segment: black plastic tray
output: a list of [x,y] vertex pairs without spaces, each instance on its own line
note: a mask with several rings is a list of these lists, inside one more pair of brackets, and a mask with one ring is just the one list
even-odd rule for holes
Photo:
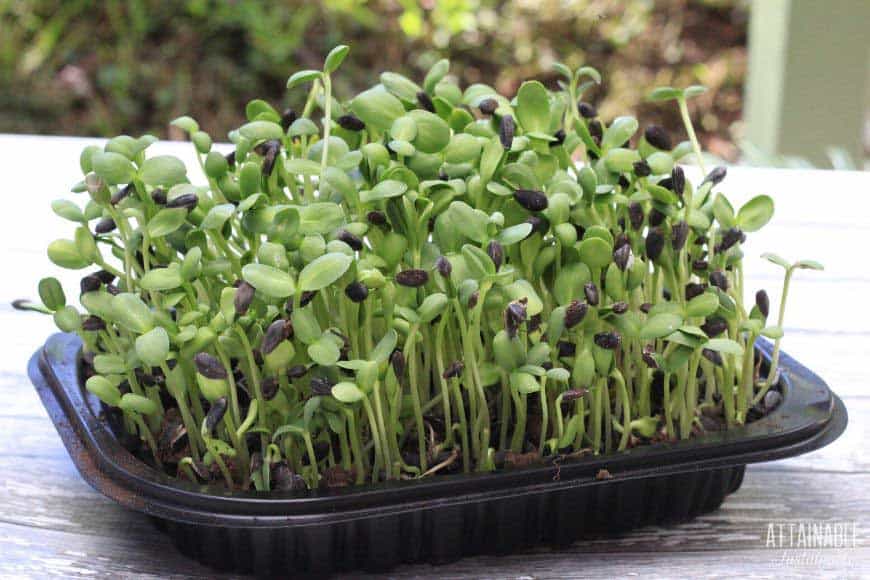
[[[159,527],[172,535],[180,551],[213,567],[260,574],[299,572],[326,573],[357,568],[384,570],[403,562],[443,563],[473,554],[513,552],[533,544],[568,544],[584,536],[625,531],[639,526],[683,521],[718,508],[727,495],[740,488],[746,464],[793,456],[823,447],[837,438],[847,426],[847,412],[841,401],[818,376],[786,355],[781,355],[784,400],[774,412],[748,425],[681,442],[640,447],[619,454],[585,458],[548,465],[483,474],[439,476],[427,481],[391,482],[359,488],[283,493],[228,492],[173,479],[136,458],[121,445],[100,415],[100,402],[84,390],[78,376],[80,341],[75,335],[55,334],[30,360],[28,372],[74,463],[88,484],[122,505],[153,516]],[[607,469],[613,478],[596,479],[600,469]],[[771,344],[762,342],[760,348],[767,357]]]

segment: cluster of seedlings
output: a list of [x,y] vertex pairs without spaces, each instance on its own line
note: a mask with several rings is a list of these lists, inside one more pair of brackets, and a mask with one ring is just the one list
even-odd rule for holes
[[[304,110],[280,112],[260,99],[247,104],[247,122],[228,135],[234,149],[224,156],[190,116],[172,122],[189,134],[207,183],[191,184],[184,164],[174,157],[146,155],[155,138],[119,136],[80,155],[84,179],[73,190],[89,196],[83,207],[65,199],[53,203],[55,213],[77,224],[74,237],[51,242],[47,254],[58,267],[89,271],[81,280],[80,309],[68,303],[56,278],[45,278],[38,287],[43,304],[19,302],[19,307],[51,313],[60,329],[81,336],[86,389],[100,399],[144,459],[177,476],[236,489],[289,490],[490,470],[585,454],[602,454],[744,424],[779,404],[776,368],[784,313],[769,323],[769,296],[762,290],[745,303],[741,245],[772,218],[773,200],[758,195],[737,210],[716,190],[727,174],[720,166],[707,173],[689,118],[686,101],[704,89],[657,89],[650,98],[677,103],[689,140],[675,144],[665,130],[627,116],[605,121],[581,95],[600,80],[597,70],[556,66],[562,79],[556,92],[530,80],[509,100],[482,83],[462,90],[448,77],[448,61],[438,61],[420,84],[395,73],[383,73],[378,84],[343,103],[332,96],[331,76],[349,51],[344,45],[331,51],[322,70],[301,71],[290,77],[287,88],[310,87]],[[766,374],[753,347],[759,335],[777,340]],[[706,178],[693,186],[677,162],[693,153]],[[822,267],[808,260],[790,264],[771,254],[767,258],[786,269],[781,307],[794,269]]]

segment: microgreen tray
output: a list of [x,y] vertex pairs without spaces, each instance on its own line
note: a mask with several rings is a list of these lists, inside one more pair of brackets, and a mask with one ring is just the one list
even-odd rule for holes
[[[538,544],[563,545],[591,535],[622,532],[640,526],[683,521],[718,508],[726,497],[740,488],[746,464],[784,458],[815,450],[835,440],[845,429],[848,414],[842,402],[819,377],[785,354],[781,357],[783,402],[771,413],[747,425],[682,441],[638,447],[618,454],[551,461],[542,466],[471,475],[444,475],[421,481],[394,482],[332,490],[271,493],[220,491],[174,479],[134,457],[116,438],[104,418],[100,402],[83,388],[79,370],[80,339],[71,334],[56,334],[30,360],[28,372],[77,469],[91,486],[120,504],[153,517],[161,529],[170,533],[180,550],[213,567],[266,574],[302,571],[321,573],[359,568],[383,570],[404,562],[446,562],[485,552],[509,553]],[[761,341],[759,349],[767,359],[771,344]]]

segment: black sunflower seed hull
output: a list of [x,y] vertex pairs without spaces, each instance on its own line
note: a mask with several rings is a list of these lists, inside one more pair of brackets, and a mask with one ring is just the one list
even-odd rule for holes
[[571,329],[580,323],[585,317],[588,311],[588,306],[586,303],[574,300],[566,307],[564,324],[566,328]]
[[514,198],[522,207],[530,211],[538,212],[547,209],[548,205],[548,198],[542,191],[521,189],[515,191]]
[[103,284],[108,284],[112,283],[115,279],[115,275],[105,270],[99,270],[92,275],[96,276]]
[[685,285],[685,299],[689,301],[698,296],[704,293],[706,289],[706,284],[691,282]]
[[504,252],[503,248],[499,242],[493,240],[488,244],[487,249],[487,253],[490,258],[495,265],[497,271],[501,266],[504,259]]
[[532,233],[538,233],[542,235],[546,234],[549,229],[550,225],[549,221],[544,216],[534,215],[530,215],[526,220],[526,222],[532,225]]
[[595,335],[593,339],[594,342],[598,347],[609,350],[614,350],[618,348],[621,342],[621,336],[615,332],[600,332]]
[[515,125],[513,117],[510,115],[506,115],[501,118],[499,129],[499,138],[502,145],[505,149],[510,149],[512,145],[515,131]]
[[304,307],[311,303],[311,301],[317,296],[317,291],[304,291],[301,295],[300,303],[300,307]]
[[245,281],[242,281],[236,289],[234,297],[234,308],[237,315],[242,316],[246,314],[255,296],[255,289],[252,285]]
[[151,196],[152,200],[155,204],[160,205],[167,205],[167,193],[163,189],[157,188],[152,191]]
[[287,108],[282,113],[280,122],[282,129],[286,132],[289,128],[298,118],[298,116],[295,110],[291,108]]
[[226,379],[228,376],[226,369],[216,357],[204,352],[200,352],[195,355],[194,360],[195,365],[198,372],[205,377],[211,379]]
[[308,368],[304,365],[294,365],[287,370],[287,375],[289,379],[294,380],[304,377],[308,373]]
[[369,293],[367,286],[363,283],[358,281],[353,281],[345,287],[345,294],[352,302],[357,303],[363,302],[368,297]]
[[584,294],[589,305],[594,306],[598,306],[600,301],[599,292],[597,286],[591,281],[584,284]]
[[648,233],[645,242],[645,251],[648,259],[655,261],[659,258],[664,248],[665,238],[658,230],[653,230]]
[[744,240],[744,234],[739,228],[730,228],[722,234],[722,238],[716,249],[719,252],[723,252],[729,250],[730,248]]
[[370,224],[379,226],[383,226],[387,224],[387,218],[385,214],[381,211],[373,210],[374,211],[369,211],[366,215],[367,220]]
[[588,126],[589,132],[596,144],[600,145],[601,140],[603,137],[603,127],[600,121],[594,119],[588,122]]
[[263,176],[268,178],[272,174],[280,148],[280,141],[277,140],[267,141],[263,155],[264,159],[261,168],[261,173]]
[[621,271],[625,271],[629,264],[632,255],[630,245],[626,244],[615,249],[613,253],[613,261]]
[[727,170],[724,166],[719,166],[715,168],[707,175],[702,183],[706,183],[708,182],[715,186],[720,183],[724,180],[727,174]]
[[197,194],[183,194],[171,200],[166,202],[166,208],[183,208],[189,210],[195,208],[198,202]]
[[588,102],[580,101],[578,104],[578,111],[581,116],[586,119],[592,119],[598,116],[598,113],[596,107]]
[[398,284],[408,287],[419,287],[425,285],[428,281],[429,277],[427,271],[420,269],[409,269],[397,273],[395,279]]
[[644,136],[647,142],[654,147],[661,150],[671,150],[671,140],[669,134],[663,127],[656,125],[648,125],[644,132]]
[[642,359],[648,368],[655,370],[659,369],[659,365],[651,350],[644,349],[642,353]]
[[566,341],[559,341],[557,345],[558,353],[558,357],[571,357],[575,355],[576,351],[576,344]]
[[425,91],[419,91],[416,96],[418,104],[420,108],[433,113],[435,112],[435,106],[432,100],[429,96]]
[[515,337],[521,324],[527,319],[527,310],[525,305],[515,301],[509,304],[504,313],[504,319],[505,329],[511,338]]
[[444,256],[439,256],[435,263],[436,269],[441,276],[445,278],[449,278],[452,272],[452,265],[450,261]]
[[716,366],[723,366],[723,358],[719,352],[708,349],[702,349],[702,356],[712,363]]
[[650,176],[652,172],[650,167],[645,160],[634,162],[633,166],[633,170],[636,176],[641,178]]
[[638,202],[632,202],[628,207],[629,221],[633,230],[639,230],[643,224],[644,214],[643,206]]
[[345,130],[356,132],[365,129],[365,123],[353,114],[347,114],[339,117],[337,120],[338,125]]
[[402,377],[406,366],[406,360],[402,351],[398,349],[393,351],[390,357],[390,363],[397,378],[398,377]]
[[132,193],[133,189],[133,184],[129,184],[118,190],[111,196],[110,201],[111,205],[116,205],[127,197]]
[[672,190],[679,195],[682,196],[684,192],[686,183],[684,170],[679,166],[675,166],[672,171],[671,175],[672,185]]
[[344,242],[349,246],[355,251],[361,251],[363,248],[363,242],[361,238],[350,232],[346,230],[341,230],[338,235],[338,239]]
[[227,410],[227,397],[220,397],[213,402],[210,407],[205,420],[207,432],[212,432],[214,429],[220,422],[223,418]]
[[111,218],[106,217],[101,219],[96,225],[94,229],[96,234],[105,234],[110,232],[116,229],[115,221]]
[[755,296],[755,303],[759,311],[763,317],[767,318],[769,314],[770,304],[769,297],[766,291],[762,289],[757,292]]
[[264,354],[269,354],[275,350],[283,340],[287,339],[287,324],[282,318],[271,323],[267,329],[262,340],[260,351]]
[[274,377],[266,377],[261,382],[261,394],[266,401],[269,401],[275,398],[279,390],[279,381]]
[[672,248],[677,252],[681,251],[685,245],[688,237],[689,227],[685,221],[680,221],[673,225],[671,232],[671,240]]
[[82,294],[99,290],[102,284],[100,278],[93,274],[82,277],[80,284],[80,289]]
[[498,103],[495,99],[489,98],[481,100],[478,106],[481,113],[485,115],[492,115],[496,110],[498,106]]
[[709,276],[709,280],[710,284],[724,291],[727,291],[729,286],[727,275],[723,272],[719,270],[712,272]]

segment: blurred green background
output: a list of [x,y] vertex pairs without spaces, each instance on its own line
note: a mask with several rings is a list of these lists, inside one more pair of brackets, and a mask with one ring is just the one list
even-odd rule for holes
[[0,0],[0,132],[87,135],[140,134],[146,132],[175,139],[166,122],[180,114],[191,114],[219,140],[242,121],[245,102],[259,96],[278,106],[297,105],[303,94],[285,94],[285,79],[298,68],[318,68],[326,52],[337,43],[350,44],[352,50],[336,81],[339,98],[348,98],[375,81],[380,70],[396,70],[419,80],[432,63],[445,56],[462,84],[486,82],[511,95],[523,80],[535,77],[553,85],[552,63],[559,59],[572,66],[589,63],[604,74],[604,84],[589,96],[605,118],[633,111],[645,122],[656,122],[678,129],[680,122],[672,108],[646,104],[644,98],[654,86],[704,84],[711,89],[697,101],[693,113],[706,149],[730,160],[738,153],[733,143],[739,130],[746,61],[748,7],[743,0],[524,0],[511,2],[488,0],[328,0],[324,2],[249,0],[108,0]]

